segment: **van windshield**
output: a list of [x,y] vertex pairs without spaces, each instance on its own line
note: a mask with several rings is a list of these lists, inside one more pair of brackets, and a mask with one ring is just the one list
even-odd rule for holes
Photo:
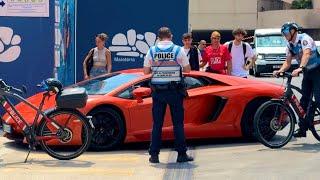
[[285,38],[283,36],[279,35],[270,35],[266,36],[257,36],[257,45],[255,46],[260,47],[286,47],[287,44]]

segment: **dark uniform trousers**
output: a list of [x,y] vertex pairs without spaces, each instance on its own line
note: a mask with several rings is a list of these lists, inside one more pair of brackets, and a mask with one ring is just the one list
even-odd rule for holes
[[[302,87],[302,97],[300,101],[301,103],[302,108],[306,111],[311,97],[312,92],[313,94],[315,99],[316,107],[318,107],[320,110],[320,66],[315,69],[311,71],[308,71],[303,74]],[[300,123],[304,123],[306,122],[302,122]]]
[[161,145],[161,140],[162,128],[167,105],[169,105],[170,109],[172,122],[173,124],[175,140],[175,150],[179,153],[184,153],[187,151],[184,132],[184,111],[183,102],[184,98],[183,94],[176,89],[170,90],[157,90],[152,92],[153,108],[152,107],[153,122],[153,126],[151,143],[149,151],[149,155],[158,155],[160,151]]

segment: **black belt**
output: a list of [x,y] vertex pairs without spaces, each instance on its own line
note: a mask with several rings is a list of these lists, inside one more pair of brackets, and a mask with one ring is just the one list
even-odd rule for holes
[[150,85],[152,90],[156,90],[154,91],[161,90],[177,90],[182,88],[183,87],[181,83],[172,83],[168,84],[162,84],[164,85],[158,84],[152,84]]
[[178,92],[182,94],[184,98],[188,97],[187,89],[185,87],[183,83],[179,83],[173,82],[169,84],[160,85],[156,84],[150,84],[150,86],[153,92],[158,92],[171,90],[171,91],[173,90]]

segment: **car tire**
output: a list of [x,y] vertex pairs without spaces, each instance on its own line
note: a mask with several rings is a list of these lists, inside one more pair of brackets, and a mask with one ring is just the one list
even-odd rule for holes
[[253,75],[256,77],[260,77],[261,76],[260,72],[258,72],[256,65],[253,69]]
[[254,136],[253,122],[255,113],[260,106],[265,102],[269,100],[269,98],[257,98],[259,99],[255,99],[248,103],[243,113],[241,121],[241,129],[243,137],[248,140],[256,140],[256,138]]
[[249,75],[253,76],[254,74],[254,72],[253,67],[249,69]]
[[125,124],[124,121],[121,116],[115,109],[108,107],[103,107],[92,110],[88,115],[92,117],[92,122],[94,126],[94,130],[92,134],[92,138],[90,148],[92,150],[100,151],[103,150],[111,150],[116,148],[123,144],[125,138],[126,132]]

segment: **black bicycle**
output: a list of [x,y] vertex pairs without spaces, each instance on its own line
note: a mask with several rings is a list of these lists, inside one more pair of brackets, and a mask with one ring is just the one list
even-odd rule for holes
[[293,91],[294,90],[301,94],[301,89],[291,84],[292,77],[291,73],[286,72],[281,74],[277,77],[287,78],[287,82],[285,91],[283,97],[279,99],[273,99],[261,105],[258,109],[254,117],[254,134],[257,139],[264,145],[270,148],[280,148],[287,144],[291,139],[294,133],[295,127],[295,123],[296,125],[298,116],[299,120],[304,119],[307,127],[312,133],[317,140],[320,141],[320,129],[318,125],[320,125],[320,112],[318,108],[317,109],[313,100],[313,94],[311,95],[309,104],[308,105],[307,112],[304,111],[299,102]]
[[[26,163],[31,150],[35,149],[37,145],[40,145],[44,151],[54,158],[61,160],[69,160],[77,157],[87,150],[90,144],[93,125],[89,119],[76,109],[84,106],[87,100],[87,94],[85,88],[71,89],[67,89],[63,90],[60,82],[53,79],[49,79],[38,85],[38,86],[45,90],[39,107],[37,107],[21,96],[26,93],[26,88],[19,89],[9,86],[2,80],[0,80],[0,97],[2,101],[1,105],[15,123],[15,124],[3,122],[3,130],[7,133],[15,133],[19,128],[29,146],[29,151],[25,161]],[[24,103],[33,110],[37,112],[32,123],[28,123],[17,110],[9,98],[12,98]],[[42,111],[46,99],[51,98],[51,97],[56,98],[57,107],[51,110],[44,112]]]

